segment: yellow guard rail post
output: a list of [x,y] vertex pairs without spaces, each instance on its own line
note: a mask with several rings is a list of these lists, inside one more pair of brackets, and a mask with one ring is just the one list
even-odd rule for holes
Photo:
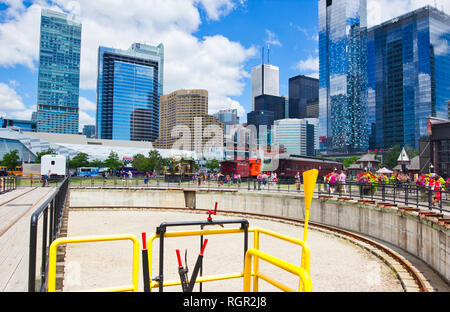
[[[274,265],[289,272],[298,276],[301,280],[299,287],[299,291],[312,292],[312,283],[310,278],[306,271],[302,268],[291,264],[285,261],[272,256],[268,254],[252,248],[247,251],[245,258],[244,277],[244,292],[249,292],[250,290],[252,272],[251,271],[252,261],[252,257],[258,258]],[[271,279],[264,277],[264,279],[273,285],[281,289],[281,290],[293,292],[294,290]],[[260,277],[263,276],[259,273]],[[258,274],[255,271],[254,274]]]
[[58,246],[64,244],[82,243],[127,240],[131,240],[133,244],[132,285],[130,285],[115,287],[104,289],[91,290],[91,291],[106,292],[104,291],[117,292],[125,292],[129,291],[138,292],[139,260],[139,243],[137,238],[133,235],[118,235],[116,236],[105,236],[89,237],[67,238],[58,238],[51,244],[49,254],[48,290],[48,292],[55,292],[56,286],[56,255]]

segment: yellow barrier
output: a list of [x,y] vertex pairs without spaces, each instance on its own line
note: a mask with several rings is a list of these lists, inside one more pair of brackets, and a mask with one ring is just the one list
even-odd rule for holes
[[133,256],[132,279],[132,284],[124,286],[92,290],[89,291],[104,292],[124,292],[131,291],[138,292],[139,260],[139,241],[134,235],[118,235],[116,236],[105,236],[89,237],[67,238],[58,238],[51,244],[49,254],[48,290],[50,292],[55,292],[56,288],[56,255],[58,246],[62,244],[84,243],[93,242],[118,241],[119,240],[131,240],[133,244]]
[[244,292],[250,292],[251,276],[257,276],[263,279],[282,290],[292,292],[293,290],[288,287],[277,282],[263,275],[256,271],[252,273],[251,270],[252,257],[258,258],[270,263],[291,273],[297,275],[301,279],[301,283],[299,287],[299,291],[312,292],[312,284],[309,275],[303,268],[295,266],[285,261],[272,256],[268,254],[252,248],[247,251],[245,258],[244,277]]
[[[310,272],[310,248],[306,242],[281,234],[272,231],[259,228],[251,228],[247,230],[254,233],[254,250],[258,250],[259,246],[260,234],[271,236],[302,247],[301,267],[299,268],[291,264],[290,272],[300,277],[299,285],[299,290],[307,291],[312,288],[309,276]],[[173,232],[168,232],[164,234],[164,238],[209,235],[244,233],[243,229],[217,229],[215,230],[200,230]],[[258,291],[258,279],[260,278],[274,285],[283,290],[290,289],[282,285],[258,272],[259,268],[258,263],[259,256],[254,258],[254,272],[249,274],[254,277],[254,291]],[[161,236],[155,234],[147,240],[148,256],[150,282],[150,289],[159,287],[159,282],[152,280],[152,267],[153,241]],[[196,283],[200,283],[207,282],[244,277],[245,272],[239,273],[224,274],[209,276],[202,276],[197,278]],[[175,286],[182,285],[179,280],[163,281],[163,287]],[[286,262],[280,259],[278,263],[285,267]],[[297,271],[301,268],[301,274]],[[272,257],[272,260],[277,258]]]

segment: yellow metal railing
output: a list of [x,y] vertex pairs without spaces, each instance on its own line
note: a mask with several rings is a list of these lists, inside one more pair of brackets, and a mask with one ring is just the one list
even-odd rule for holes
[[91,290],[87,291],[106,292],[126,292],[130,291],[137,292],[138,290],[139,262],[139,240],[133,235],[117,235],[115,236],[80,237],[76,238],[58,238],[51,244],[49,254],[48,290],[48,292],[55,292],[56,288],[56,255],[58,246],[64,244],[99,242],[112,241],[127,240],[131,240],[133,245],[132,275],[132,284],[129,285]]
[[[254,279],[253,287],[254,291],[258,291],[259,279],[260,278],[283,290],[291,290],[287,287],[282,285],[259,272],[259,259],[267,260],[269,256],[270,261],[274,261],[277,266],[299,276],[299,290],[307,291],[312,288],[310,277],[310,249],[307,243],[301,240],[297,239],[281,234],[272,231],[259,228],[249,228],[248,233],[254,232],[254,246],[253,250],[259,251],[260,234],[264,234],[302,247],[301,267],[297,267],[291,264],[287,266],[287,262],[265,254],[251,254],[254,258],[254,270],[250,274]],[[215,230],[200,230],[173,232],[164,233],[164,238],[209,235],[244,233],[243,229],[217,229]],[[239,278],[245,278],[245,272],[235,272],[235,273],[204,276],[197,277],[196,283],[200,283]],[[160,238],[159,234],[155,234],[148,239],[148,257],[150,282],[150,289],[159,287],[159,281],[152,281],[152,266],[153,244],[154,240]],[[177,286],[182,284],[180,280],[163,281],[163,287]],[[247,260],[248,250],[246,256],[246,261],[244,266],[248,266]]]
[[[239,278],[243,278],[244,282],[244,291],[250,291],[251,277],[253,277],[253,291],[258,291],[260,278],[284,291],[295,291],[290,288],[274,280],[259,272],[259,260],[265,261],[298,276],[299,278],[299,286],[298,291],[312,291],[312,284],[310,276],[310,250],[309,246],[306,242],[309,214],[313,192],[317,177],[318,171],[314,169],[304,173],[305,213],[304,235],[302,240],[291,237],[271,231],[259,228],[248,229],[247,232],[254,232],[254,248],[251,248],[246,251],[244,264],[244,272],[205,276],[201,276],[196,279],[196,283],[200,283],[230,279]],[[85,237],[75,238],[59,238],[50,245],[49,262],[48,285],[48,292],[55,292],[56,276],[56,255],[57,247],[62,244],[79,243],[98,242],[122,240],[131,240],[133,243],[133,260],[132,285],[121,286],[104,289],[98,289],[94,291],[138,291],[139,257],[139,243],[136,237],[132,235]],[[296,266],[259,250],[260,234],[267,235],[302,247],[302,253],[300,266]],[[228,234],[234,234],[245,233],[244,229],[204,229],[199,230],[163,233],[164,238]],[[148,252],[148,275],[151,289],[159,286],[159,281],[152,281],[152,266],[153,244],[154,240],[160,238],[160,235],[156,233],[147,240]],[[174,281],[163,281],[163,287],[182,285],[180,280]],[[252,259],[253,261],[253,272],[252,269]]]
[[[263,260],[289,272],[298,276],[299,276],[301,282],[300,282],[298,291],[312,292],[312,283],[309,275],[304,268],[298,267],[281,259],[272,256],[268,254],[252,248],[247,251],[245,257],[244,280],[244,292],[249,292],[251,289],[251,276],[253,276],[255,281],[256,278],[261,278],[266,281],[284,291],[293,292],[294,290],[262,274],[257,271],[251,272],[252,265],[252,257]],[[254,288],[254,292],[258,290]]]

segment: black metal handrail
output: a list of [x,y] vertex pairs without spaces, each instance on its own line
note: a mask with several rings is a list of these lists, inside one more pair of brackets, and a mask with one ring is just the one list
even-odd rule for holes
[[[29,258],[29,266],[28,289],[29,292],[44,291],[47,284],[48,262],[48,251],[51,244],[58,237],[62,222],[62,217],[64,212],[66,199],[69,183],[69,179],[67,176],[59,185],[53,195],[46,200],[31,216],[30,229]],[[39,233],[42,240],[41,261],[39,278],[37,279],[36,273],[38,246],[38,235]],[[38,232],[38,221],[43,215],[42,229]],[[39,281],[39,285],[35,284]]]
[[333,184],[321,183],[323,190],[318,189],[320,194],[337,195],[341,197],[346,195],[350,197],[355,196],[361,199],[380,200],[383,202],[390,202],[406,205],[404,206],[412,205],[418,208],[425,208],[430,210],[437,209],[441,212],[450,212],[450,187],[442,186],[438,188],[427,186],[420,186],[408,183],[386,183],[364,184],[358,184],[354,182],[348,182],[344,184]]
[[[338,184],[332,185],[319,180],[316,187],[315,193],[321,195],[333,195],[355,197],[362,199],[380,200],[384,202],[389,202],[414,206],[431,210],[436,209],[442,212],[450,212],[450,188],[443,186],[438,190],[411,184],[399,183],[394,185],[393,183],[360,185],[353,181],[348,181],[344,184]],[[113,176],[106,179],[98,177],[73,178],[70,183],[75,187],[141,187],[174,188],[220,190],[240,190],[274,192],[303,193],[302,183],[297,183],[293,178],[289,181],[263,181],[255,179],[244,179],[239,182],[232,179],[229,181],[211,179],[203,180],[199,185],[198,180],[182,181],[165,181],[163,177],[153,177],[146,180],[142,177],[136,177],[132,179],[124,179]],[[433,197],[439,193],[442,199],[435,203],[439,206],[433,205]]]

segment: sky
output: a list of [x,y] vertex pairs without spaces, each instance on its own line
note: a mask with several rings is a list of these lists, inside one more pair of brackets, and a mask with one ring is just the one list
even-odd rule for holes
[[[97,58],[99,45],[127,50],[135,42],[157,45],[163,42],[165,50],[164,77],[164,95],[176,90],[199,88],[209,90],[209,114],[222,109],[233,108],[237,109],[242,121],[246,122],[246,114],[251,111],[251,69],[262,63],[261,48],[270,49],[270,63],[280,68],[280,95],[288,95],[288,78],[301,74],[318,78],[318,0],[78,0],[0,0],[0,116],[19,119],[30,119],[32,112],[36,110],[40,25],[40,8],[49,8],[78,16],[82,23],[82,37],[80,79],[80,132],[85,124],[95,124],[97,75]],[[367,0],[369,27],[426,5],[433,5],[450,15],[450,0]],[[269,62],[266,51],[265,63]]]

